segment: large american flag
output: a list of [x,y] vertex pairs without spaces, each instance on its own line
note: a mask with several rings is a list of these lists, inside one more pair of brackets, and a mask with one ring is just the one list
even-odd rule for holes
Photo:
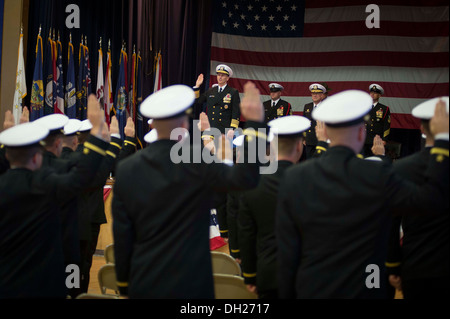
[[[350,0],[329,0],[311,1],[289,0],[214,0],[214,24],[211,53],[211,85],[217,82],[214,70],[218,64],[225,63],[233,69],[235,75],[228,83],[242,93],[245,81],[255,81],[265,100],[270,99],[268,85],[274,81],[286,87],[282,98],[291,103],[296,114],[303,112],[304,105],[312,101],[308,88],[313,83],[326,82],[332,90],[330,95],[349,89],[369,90],[370,84],[377,83],[385,89],[385,94],[379,101],[392,109],[392,128],[418,129],[418,122],[410,114],[414,107],[425,100],[439,96],[449,96],[449,1],[432,0],[428,1],[380,0],[369,2]],[[380,28],[367,28],[366,21],[373,12],[365,9],[370,3],[377,3],[380,14]]]

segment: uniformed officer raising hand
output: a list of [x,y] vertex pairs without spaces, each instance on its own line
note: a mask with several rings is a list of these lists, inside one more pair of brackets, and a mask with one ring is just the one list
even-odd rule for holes
[[[365,142],[365,120],[372,107],[372,99],[367,92],[352,90],[334,95],[319,105],[312,115],[315,120],[324,122],[331,142],[328,151],[319,158],[288,169],[279,192],[276,227],[279,267],[278,271],[279,289],[281,298],[318,298],[322,299],[339,298],[386,298],[387,279],[385,261],[392,214],[388,213],[409,214],[424,211],[440,211],[441,207],[448,207],[449,179],[449,116],[441,102],[437,105],[435,115],[430,124],[431,133],[436,136],[435,143],[425,169],[425,182],[417,186],[395,172],[389,163],[369,161],[357,157]],[[372,281],[371,274],[376,274]]]
[[200,74],[198,78],[194,89],[196,96],[196,103],[200,105],[206,104],[206,112],[212,127],[219,129],[222,134],[227,134],[228,138],[232,138],[234,134],[234,130],[239,127],[241,113],[239,105],[240,103],[240,99],[239,92],[235,89],[230,87],[228,84],[229,79],[233,76],[233,70],[227,65],[222,64],[217,66],[216,70],[217,78],[217,85],[207,90],[204,94],[200,95],[200,88],[204,81],[204,75]]
[[[450,242],[448,227],[450,215],[448,213],[449,207],[448,192],[446,204],[441,206],[438,210],[429,208],[419,214],[399,216],[393,221],[389,253],[386,262],[390,284],[402,291],[404,299],[428,300],[439,298],[446,299],[450,298],[450,292],[448,288],[449,280],[450,262],[449,258]],[[433,120],[433,126],[432,130],[436,130],[436,126],[445,125],[444,121],[448,122],[448,115],[444,113],[443,100],[448,108],[449,102],[449,96],[427,100],[413,109],[412,115],[416,118],[421,120],[421,128],[426,137],[425,147],[421,151],[397,161],[393,165],[395,171],[405,178],[417,184],[425,183],[428,159],[433,156],[432,151],[436,153],[448,154],[449,151],[433,149],[435,138],[430,128],[430,120],[436,112],[436,104],[438,104],[437,112],[442,114]],[[400,224],[403,231],[402,242],[400,238]],[[438,118],[444,122],[437,123]],[[441,155],[440,161],[446,155]]]
[[[182,142],[171,140],[173,130],[182,128],[188,130],[189,126],[187,111],[195,104],[195,94],[192,88],[182,85],[174,85],[159,91],[150,96],[141,104],[140,111],[145,117],[154,119],[153,125],[158,134],[157,139],[146,148],[118,164],[112,205],[115,261],[117,280],[121,295],[128,296],[132,299],[214,299],[214,285],[209,241],[210,213],[214,192],[238,191],[255,187],[258,182],[261,163],[247,161],[234,166],[229,166],[219,162],[207,163],[201,159],[199,163],[192,163],[190,159],[202,148],[194,143],[187,151],[186,162],[179,158],[179,148]],[[257,143],[265,144],[265,137],[255,138],[260,129],[266,128],[263,122],[264,112],[260,99],[259,93],[254,84],[250,84],[245,87],[246,98],[242,102],[242,113],[247,119],[246,126],[255,133],[243,144],[250,149]]]
[[6,155],[12,167],[0,177],[0,211],[2,215],[0,222],[0,233],[5,235],[0,242],[0,298],[65,298],[69,292],[66,286],[66,271],[64,260],[60,206],[70,196],[89,184],[106,153],[108,144],[95,136],[101,137],[104,121],[102,112],[95,96],[90,96],[88,106],[88,117],[92,124],[92,135],[85,144],[83,154],[79,162],[68,172],[60,174],[51,168],[42,168],[42,147],[40,143],[49,135],[49,130],[36,122],[21,124],[4,131],[0,135],[0,143],[6,146]]

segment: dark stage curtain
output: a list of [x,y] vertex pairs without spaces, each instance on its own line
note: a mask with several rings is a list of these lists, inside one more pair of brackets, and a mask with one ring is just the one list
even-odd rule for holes
[[[28,42],[26,68],[28,87],[31,87],[35,62],[35,56],[36,42],[40,27],[42,28],[41,35],[43,40],[44,58],[46,60],[46,42],[51,28],[56,29],[56,40],[59,31],[62,45],[63,55],[64,85],[66,84],[67,68],[67,56],[70,33],[72,37],[72,41],[74,48],[75,72],[78,77],[78,61],[79,49],[82,35],[87,37],[90,59],[91,82],[93,93],[95,93],[97,82],[99,39],[102,38],[103,62],[104,73],[106,68],[106,53],[108,49],[108,41],[111,40],[113,86],[114,90],[118,75],[120,51],[123,41],[128,41],[127,32],[129,23],[127,14],[128,10],[127,1],[123,0],[108,1],[100,0],[91,1],[81,0],[30,0],[29,17]],[[80,9],[80,29],[67,29],[66,24],[66,19],[69,14],[64,11],[69,4],[77,4]]]
[[[175,84],[185,84],[189,86],[194,86],[199,73],[209,74],[209,69],[210,53],[212,26],[212,1],[208,0],[158,0],[154,2],[153,10],[153,49],[156,53],[160,49],[163,57],[163,86]],[[197,119],[201,110],[194,110]]]
[[[211,15],[212,5],[211,0],[30,0],[28,42],[26,67],[28,87],[31,87],[35,60],[36,39],[41,25],[45,53],[45,44],[50,28],[56,29],[56,33],[60,33],[63,50],[63,60],[64,78],[67,74],[67,54],[70,32],[75,52],[75,59],[78,63],[78,52],[82,34],[87,37],[90,56],[92,87],[95,92],[97,77],[99,41],[102,37],[102,46],[104,57],[104,71],[106,67],[106,54],[108,47],[108,40],[111,40],[113,91],[118,78],[120,50],[124,41],[129,60],[129,77],[131,73],[131,59],[134,47],[141,52],[143,63],[142,87],[144,99],[153,92],[154,78],[154,61],[156,55],[160,50],[163,58],[162,78],[164,87],[175,84],[185,84],[193,87],[198,74],[209,72],[209,67],[211,32]],[[64,11],[69,4],[76,4],[80,9],[80,29],[68,29],[65,24],[66,19],[69,14]],[[29,100],[24,102],[29,106]],[[75,68],[78,73],[77,62]]]

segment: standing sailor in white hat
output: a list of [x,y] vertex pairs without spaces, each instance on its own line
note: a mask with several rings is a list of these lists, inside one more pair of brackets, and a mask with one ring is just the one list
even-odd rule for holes
[[370,161],[358,158],[365,141],[365,121],[372,105],[372,99],[367,92],[351,90],[334,95],[322,103],[313,113],[314,119],[325,123],[330,143],[330,149],[318,159],[308,161],[287,170],[279,192],[277,216],[278,265],[278,278],[281,298],[358,299],[386,298],[387,277],[385,264],[392,216],[392,211],[413,213],[424,208],[433,211],[441,206],[448,207],[449,179],[449,117],[445,107],[438,106],[430,125],[431,132],[437,137],[427,165],[425,183],[416,185],[396,174],[389,163]]
[[194,89],[196,96],[196,103],[200,105],[206,104],[206,108],[205,112],[208,116],[211,127],[219,129],[222,134],[225,134],[227,129],[231,129],[227,136],[231,138],[234,134],[234,131],[239,127],[241,115],[239,104],[240,104],[240,98],[238,90],[231,87],[228,84],[229,79],[233,76],[233,70],[227,65],[222,64],[217,66],[216,71],[218,85],[206,91],[204,94],[200,95],[200,88],[204,81],[204,77],[202,73],[198,78]]
[[0,176],[0,210],[2,214],[0,221],[0,233],[5,234],[0,242],[0,299],[33,298],[66,298],[68,294],[66,283],[67,276],[62,234],[63,234],[60,208],[70,195],[79,191],[88,184],[95,174],[109,144],[101,140],[104,114],[98,105],[90,103],[88,107],[88,116],[93,125],[90,137],[80,160],[70,171],[60,174],[50,167],[42,168],[43,149],[40,143],[49,135],[49,129],[35,122],[16,126],[0,134],[0,144],[4,144],[11,167],[7,172]]
[[[395,219],[392,228],[392,238],[389,242],[390,246],[387,262],[387,268],[391,284],[397,289],[402,291],[404,299],[415,299],[420,300],[433,299],[437,296],[444,299],[449,297],[449,259],[450,241],[448,227],[449,223],[448,204],[448,196],[447,203],[437,210],[427,209],[420,214],[413,216],[400,216]],[[430,129],[430,121],[433,117],[438,101],[444,101],[448,113],[449,103],[449,96],[435,98],[422,103],[413,109],[412,115],[421,120],[421,128],[426,137],[425,148],[419,152],[394,162],[394,170],[405,178],[417,184],[425,183],[427,165],[432,154],[432,150],[435,143],[435,137]],[[402,245],[400,245],[400,224],[403,231]],[[441,149],[439,152],[446,153]]]
[[317,123],[312,116],[312,112],[327,98],[329,91],[329,87],[324,83],[322,84],[316,83],[310,85],[309,90],[311,92],[312,102],[305,105],[304,107],[303,116],[307,118],[311,121],[311,127],[306,133],[306,138],[305,142],[306,144],[306,148],[305,155],[307,159],[314,157],[318,143],[315,129],[317,124]]
[[[112,207],[114,222],[115,261],[118,284],[121,294],[131,298],[170,299],[214,299],[214,287],[209,240],[210,222],[210,212],[214,193],[220,191],[224,192],[255,187],[258,182],[260,163],[244,163],[231,167],[223,163],[198,163],[182,162],[175,165],[179,142],[170,139],[176,129],[188,129],[189,125],[187,112],[195,102],[195,94],[192,88],[182,85],[174,85],[154,93],[141,104],[141,112],[145,117],[154,119],[153,126],[158,132],[157,140],[141,151],[120,163],[117,170]],[[263,122],[264,114],[259,93],[254,84],[247,84],[245,88],[245,96],[241,104],[242,114],[247,119],[246,126],[255,130],[253,136],[247,136],[244,146],[262,142],[265,146],[265,138],[257,132],[259,128],[266,128]],[[189,152],[196,153],[191,147]],[[195,143],[192,147],[201,147]]]
[[309,129],[311,124],[309,120],[301,116],[287,116],[272,121],[268,124],[273,134],[278,137],[272,141],[272,147],[278,155],[273,160],[277,162],[278,169],[275,174],[263,175],[257,188],[253,190],[242,192],[238,213],[238,238],[243,276],[248,289],[252,292],[257,292],[260,299],[277,299],[278,295],[277,266],[277,249],[275,237],[275,217],[277,210],[277,198],[280,183],[287,169],[298,163],[304,149],[304,132]]
[[271,99],[263,103],[265,110],[265,122],[267,123],[271,121],[285,116],[292,115],[292,109],[291,104],[286,101],[281,99],[281,95],[284,90],[283,86],[277,83],[272,83],[269,85],[270,95]]
[[369,113],[370,117],[366,124],[367,135],[364,147],[363,154],[366,157],[372,156],[373,154],[371,149],[374,143],[374,139],[376,135],[380,136],[385,144],[388,139],[389,139],[391,123],[391,113],[389,107],[379,102],[380,99],[385,93],[384,89],[378,84],[371,84],[369,88],[369,93],[373,100],[372,105],[371,111]]

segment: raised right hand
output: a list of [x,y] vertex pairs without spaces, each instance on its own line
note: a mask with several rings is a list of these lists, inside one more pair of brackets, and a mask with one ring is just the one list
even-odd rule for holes
[[15,120],[13,115],[11,111],[9,110],[5,112],[5,119],[3,125],[3,129],[6,130],[15,126]]
[[444,101],[440,100],[437,104],[436,106],[435,113],[433,117],[430,122],[430,129],[431,133],[435,136],[438,134],[443,133],[449,133],[449,115],[446,109],[446,104]]
[[91,130],[91,134],[96,136],[100,138],[102,137],[102,131],[104,127],[103,125],[105,121],[104,118],[104,112],[102,111],[99,103],[96,96],[92,93],[89,97],[88,102],[87,116],[93,127]]
[[262,122],[264,121],[264,114],[265,112],[261,100],[260,93],[256,86],[253,82],[247,82],[244,87],[244,96],[241,102],[241,114],[245,119],[249,121]]
[[196,82],[196,86],[194,86],[198,88],[203,84],[204,80],[204,75],[202,74],[200,74]]

